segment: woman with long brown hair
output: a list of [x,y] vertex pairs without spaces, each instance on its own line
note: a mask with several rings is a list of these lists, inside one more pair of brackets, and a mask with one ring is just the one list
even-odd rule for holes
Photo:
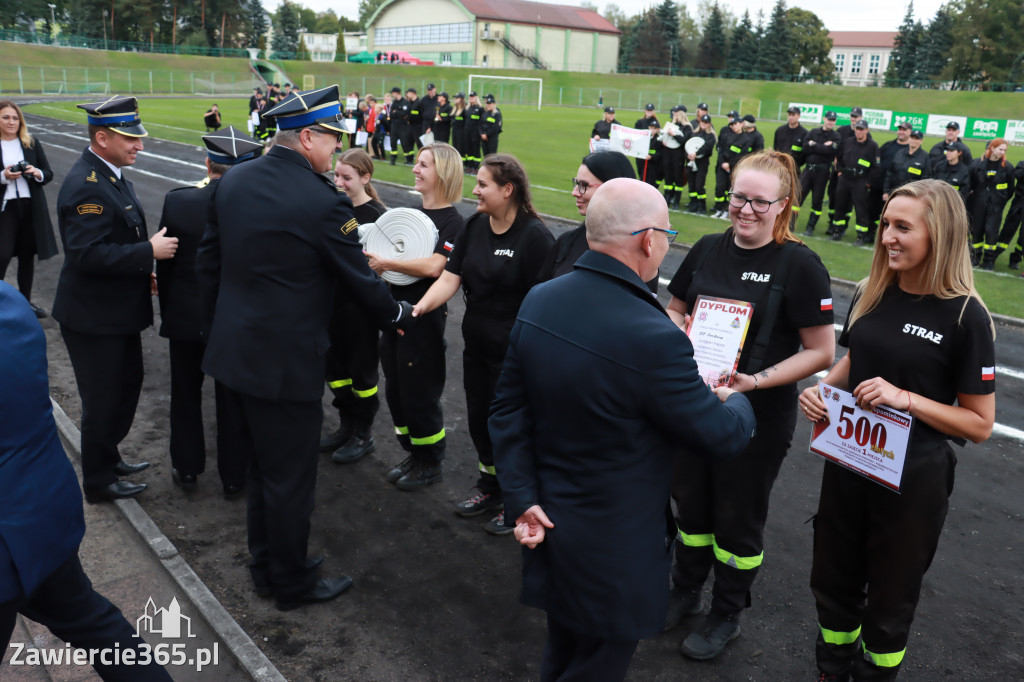
[[1007,244],[999,242],[999,234],[1004,208],[1014,193],[1015,179],[1012,165],[1007,162],[1006,153],[1008,146],[1003,137],[990,140],[982,157],[975,160],[972,167],[971,193],[968,204],[971,217],[971,229],[972,263],[986,270],[993,270],[996,257],[1007,249]]
[[[811,580],[819,621],[816,655],[820,681],[877,680],[895,680],[902,664],[925,572],[934,558],[953,487],[956,456],[949,442],[981,442],[990,436],[995,417],[994,328],[989,312],[975,289],[967,242],[968,218],[961,199],[950,185],[940,180],[922,180],[895,189],[884,206],[869,276],[859,285],[839,343],[849,349],[822,381],[852,393],[861,409],[889,406],[914,418],[897,493],[830,461],[825,463],[814,530],[814,549]],[[803,390],[798,402],[807,420],[817,423],[828,415],[817,385]]]
[[48,316],[45,310],[31,302],[31,293],[34,275],[34,257],[44,260],[58,254],[56,241],[43,187],[54,178],[41,144],[28,132],[23,113],[17,103],[4,99],[0,104],[0,156],[2,160],[0,210],[0,279],[4,279],[10,261],[17,256],[18,265],[17,286],[39,319]]
[[695,615],[702,610],[701,590],[709,574],[714,573],[711,609],[701,625],[687,636],[680,647],[683,655],[700,660],[714,658],[739,632],[739,613],[749,605],[750,591],[763,558],[763,535],[771,490],[789,448],[796,423],[797,382],[829,366],[834,358],[835,341],[829,276],[819,257],[790,232],[792,209],[798,204],[799,185],[794,161],[788,154],[763,150],[744,158],[733,170],[731,191],[727,194],[730,227],[722,234],[707,235],[696,243],[667,287],[672,295],[667,311],[677,325],[687,326],[698,295],[752,302],[753,312],[736,372],[731,378],[731,388],[747,394],[757,419],[756,433],[743,453],[729,461],[710,460],[683,447],[673,484],[679,534],[676,542],[667,628],[678,624],[685,615]]
[[478,201],[477,213],[466,220],[464,228],[456,240],[445,270],[414,308],[413,316],[427,314],[446,302],[462,288],[465,294],[466,306],[462,327],[465,348],[463,358],[464,387],[466,395],[468,428],[479,458],[479,476],[473,495],[456,505],[455,512],[462,517],[473,517],[489,511],[499,512],[485,527],[486,532],[497,535],[512,533],[513,528],[504,524],[503,505],[500,486],[495,472],[492,447],[487,425],[489,410],[508,345],[509,336],[520,306],[531,287],[539,281],[540,273],[555,239],[533,209],[527,175],[521,163],[509,154],[498,153],[484,157],[473,192]]

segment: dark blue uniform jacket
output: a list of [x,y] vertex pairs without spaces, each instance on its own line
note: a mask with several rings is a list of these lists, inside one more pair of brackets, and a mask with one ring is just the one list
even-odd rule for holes
[[671,541],[676,532],[668,506],[674,457],[680,445],[715,456],[737,455],[746,445],[756,424],[747,398],[735,393],[723,405],[699,378],[690,341],[669,318],[636,273],[604,253],[588,251],[579,259],[575,271],[535,287],[525,299],[512,332],[489,423],[509,525],[530,506],[539,503],[555,526],[535,550],[524,550],[522,602],[543,609],[564,626],[586,636],[634,640],[658,634],[664,625]]

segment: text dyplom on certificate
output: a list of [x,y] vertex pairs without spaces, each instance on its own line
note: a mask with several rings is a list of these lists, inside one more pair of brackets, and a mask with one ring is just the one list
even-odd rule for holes
[[687,333],[694,349],[694,356],[700,375],[711,388],[731,384],[732,373],[736,370],[753,311],[753,305],[748,302],[720,298],[699,296],[696,300]]
[[909,414],[883,406],[867,411],[856,406],[853,394],[819,382],[819,392],[827,407],[829,420],[813,424],[810,446],[811,451],[895,491],[899,491],[913,420]]

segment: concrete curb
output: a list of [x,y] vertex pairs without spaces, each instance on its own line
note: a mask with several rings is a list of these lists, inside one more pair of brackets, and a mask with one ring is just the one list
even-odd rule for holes
[[[1002,314],[990,313],[993,321],[998,324],[1019,328],[1024,328],[1024,319],[1016,318]],[[546,214],[538,214],[546,223],[555,222],[573,227],[579,223],[562,217]],[[854,291],[857,286],[857,282],[831,277],[832,286]],[[409,186],[389,181],[379,180],[373,182],[383,185],[387,185],[393,188],[411,190]],[[688,251],[691,245],[684,244],[679,242],[673,242],[671,247]],[[461,201],[467,203],[473,203],[468,199],[462,197]]]
[[[185,594],[209,626],[223,642],[226,648],[250,678],[256,682],[286,682],[286,678],[282,675],[226,610],[136,500],[124,499],[114,503],[139,535],[151,549],[163,568]],[[51,395],[54,417],[59,432],[76,456],[80,459],[80,431]]]

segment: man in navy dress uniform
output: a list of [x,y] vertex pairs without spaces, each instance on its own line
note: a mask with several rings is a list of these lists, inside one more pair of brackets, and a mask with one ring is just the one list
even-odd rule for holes
[[144,377],[140,331],[153,324],[151,293],[156,284],[152,261],[173,258],[178,239],[166,237],[163,229],[149,238],[142,207],[130,181],[122,174],[122,167],[133,165],[147,133],[141,124],[136,98],[115,96],[103,101],[78,105],[87,112],[90,145],[68,172],[57,199],[59,230],[65,255],[51,315],[59,324],[76,377],[82,405],[81,438],[83,485],[87,502],[132,497],[147,487],[117,478],[148,468],[148,462],[130,464],[122,460],[118,446],[131,428]]
[[497,472],[505,500],[506,520],[524,546],[522,602],[548,611],[548,641],[541,661],[540,680],[623,680],[639,639],[661,633],[667,608],[666,578],[676,529],[669,506],[671,472],[677,444],[683,442],[719,458],[738,454],[747,444],[755,425],[751,407],[745,396],[723,387],[712,393],[699,376],[690,341],[669,318],[644,282],[656,276],[672,236],[667,206],[657,189],[641,181],[619,178],[600,185],[589,204],[586,227],[591,250],[582,255],[573,272],[535,287],[525,299],[512,332],[489,423]]
[[[166,195],[159,225],[167,230],[167,236],[178,238],[178,249],[173,259],[158,261],[156,268],[161,316],[160,336],[169,339],[171,382],[170,426],[170,450],[173,482],[187,492],[196,489],[199,475],[205,471],[206,455],[202,415],[202,388],[204,377],[201,366],[206,345],[200,307],[201,301],[195,264],[198,246],[206,225],[208,211],[215,188],[223,174],[236,165],[258,157],[262,150],[262,144],[229,125],[225,130],[201,137],[207,149],[206,165],[209,181],[205,186],[174,189]],[[224,404],[222,386],[215,386],[217,425],[217,465],[225,497],[232,499],[240,495],[244,485],[246,453],[242,451],[228,410]]]
[[[318,578],[317,561],[308,561],[307,552],[317,465],[328,322],[336,281],[380,328],[391,328],[411,323],[411,305],[396,303],[385,284],[370,270],[360,244],[350,236],[357,227],[349,199],[325,176],[344,130],[337,85],[294,95],[263,115],[277,121],[276,144],[264,156],[234,169],[217,182],[197,262],[205,309],[214,313],[202,370],[225,386],[225,399],[244,419],[243,447],[251,456],[247,486],[250,570],[257,593],[275,597],[281,610],[336,597],[353,584],[351,578]],[[267,188],[288,196],[291,210],[282,210],[279,201]]]
[[[0,650],[6,651],[19,612],[42,625],[75,648],[133,650],[140,661],[142,641],[116,607],[93,589],[77,555],[85,529],[82,501],[75,472],[60,442],[52,412],[49,393],[45,335],[27,301],[14,288],[0,280],[0,426]],[[95,669],[103,680],[150,682],[170,682],[171,677],[156,663],[145,666],[104,664],[97,655]]]

